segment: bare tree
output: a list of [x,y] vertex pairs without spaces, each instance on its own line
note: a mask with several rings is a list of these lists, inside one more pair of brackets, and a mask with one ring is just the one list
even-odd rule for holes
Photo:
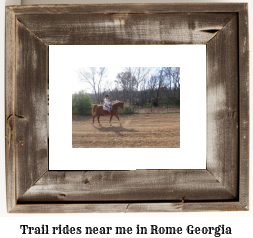
[[146,76],[142,81],[140,85],[140,95],[142,103],[146,103],[147,99],[147,87],[148,79]]
[[[167,81],[167,85],[169,84],[170,93],[169,98],[170,96],[171,100],[174,99],[175,99],[177,91],[178,93],[180,89],[180,68],[178,67],[165,67],[164,69],[163,67],[166,77]],[[173,97],[172,94],[172,90],[173,92]],[[173,83],[173,88],[172,86]]]
[[134,70],[134,75],[136,79],[137,85],[137,90],[139,90],[139,87],[140,83],[147,79],[147,77],[148,77],[151,70],[151,68],[149,67],[136,67]]
[[172,67],[163,67],[164,75],[165,73],[166,80],[165,85],[166,83],[167,88],[169,88],[171,92],[172,84],[172,76],[173,70],[172,72]]
[[128,98],[130,100],[130,104],[132,101],[133,91],[137,89],[137,84],[136,79],[134,75],[132,75],[132,71],[130,67],[126,72],[124,72],[118,73],[116,82],[121,88],[123,92],[124,96],[124,98]]
[[128,86],[129,86],[128,89],[130,96],[129,94],[129,98],[130,104],[131,104],[133,100],[133,92],[137,82],[136,83],[136,78],[134,77],[135,71],[134,73],[135,69],[136,68],[131,67],[127,67],[126,70],[126,74],[128,75],[128,79],[127,77],[129,83]]
[[173,71],[172,78],[173,76],[174,91],[174,101],[176,97],[176,92],[180,98],[180,69],[179,67],[175,67]]
[[173,77],[174,88],[180,88],[180,69],[179,67],[175,67],[173,71],[172,77]]
[[157,106],[159,105],[159,96],[161,88],[162,86],[163,88],[166,76],[163,68],[161,68],[156,74],[151,76],[148,82],[148,86],[150,91],[151,96],[153,99],[153,103],[156,107]]
[[100,103],[102,100],[102,94],[101,85],[102,81],[106,76],[107,72],[107,68],[103,67],[99,67],[98,72],[97,70],[98,76],[98,99]]
[[134,94],[137,99],[138,92],[140,88],[139,87],[142,82],[147,79],[150,73],[151,69],[150,67],[126,67],[125,70],[125,72],[127,72],[129,76],[129,88],[128,86],[129,96],[130,102],[132,102],[133,96]]
[[161,87],[164,85],[165,74],[164,73],[164,69],[162,68],[159,72],[158,77],[157,75],[158,79],[158,83],[157,88],[156,99],[157,107],[159,104],[159,95]]
[[154,97],[155,96],[155,92],[157,84],[158,79],[157,76],[153,75],[152,75],[149,80],[148,83],[148,87],[150,91],[151,97]]
[[78,72],[79,76],[81,81],[91,86],[92,89],[95,95],[96,101],[97,103],[101,101],[102,99],[102,92],[101,88],[102,82],[105,78],[107,73],[107,68],[103,67],[92,67],[88,68],[80,69]]

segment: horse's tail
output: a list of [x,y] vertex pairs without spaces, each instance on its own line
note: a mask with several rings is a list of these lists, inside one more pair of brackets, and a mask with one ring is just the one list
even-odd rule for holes
[[97,106],[97,104],[94,104],[92,110],[92,115],[95,116],[95,112],[94,114],[95,109]]

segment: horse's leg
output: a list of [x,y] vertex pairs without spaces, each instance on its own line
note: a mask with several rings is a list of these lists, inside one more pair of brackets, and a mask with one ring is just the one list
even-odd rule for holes
[[99,125],[102,125],[99,120],[100,115],[97,116],[99,117],[97,117]]
[[94,124],[94,120],[97,116],[96,108],[97,109],[96,107],[95,110],[93,118],[93,123],[91,124]]
[[110,126],[112,126],[111,121],[113,114],[111,112],[110,121]]
[[119,121],[120,123],[121,126],[121,122],[118,116],[116,115],[115,115]]

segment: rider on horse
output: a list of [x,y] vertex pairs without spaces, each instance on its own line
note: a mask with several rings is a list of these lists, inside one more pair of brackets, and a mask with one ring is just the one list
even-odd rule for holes
[[104,101],[104,106],[108,108],[108,112],[110,113],[111,102],[109,101],[109,97],[110,96],[106,95]]

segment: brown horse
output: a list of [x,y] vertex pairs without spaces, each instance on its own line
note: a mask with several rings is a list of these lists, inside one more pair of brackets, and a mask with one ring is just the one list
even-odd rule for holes
[[94,104],[92,110],[93,119],[93,123],[92,124],[94,123],[94,119],[96,116],[99,124],[100,125],[102,125],[99,120],[99,117],[102,115],[100,114],[107,115],[111,115],[110,120],[110,126],[111,124],[111,120],[113,116],[116,116],[118,119],[121,125],[121,123],[119,117],[117,116],[117,112],[118,108],[119,108],[123,109],[124,107],[124,102],[116,102],[116,103],[112,105],[110,112],[111,113],[107,112],[109,111],[103,110],[103,106],[101,105]]

